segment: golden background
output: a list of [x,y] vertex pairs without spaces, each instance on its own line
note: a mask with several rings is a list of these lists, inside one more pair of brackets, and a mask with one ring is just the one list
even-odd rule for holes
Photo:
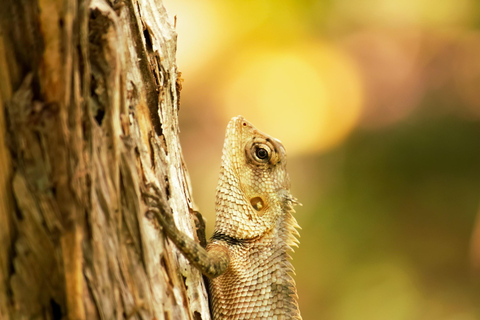
[[192,180],[194,199],[208,222],[207,234],[211,236],[214,220],[214,202],[225,127],[231,117],[241,114],[261,130],[281,140],[287,149],[293,194],[305,205],[297,208],[297,219],[301,227],[301,244],[293,256],[301,309],[304,319],[345,320],[480,320],[480,221],[475,228],[480,192],[480,0],[376,0],[358,1],[336,0],[319,1],[281,0],[166,0],[165,5],[171,16],[175,16],[178,35],[178,65],[184,79],[181,101],[180,118],[182,146]]

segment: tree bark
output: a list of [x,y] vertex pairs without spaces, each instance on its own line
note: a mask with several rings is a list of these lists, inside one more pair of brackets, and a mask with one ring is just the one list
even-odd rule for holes
[[153,183],[162,191],[162,203],[172,210],[178,228],[195,238],[192,195],[178,137],[178,114],[181,80],[175,63],[176,33],[160,0],[121,0],[115,3],[104,0],[4,0],[0,14],[0,319],[209,319],[208,303],[202,277],[165,238],[157,224],[145,215],[146,207],[142,194],[143,186]]

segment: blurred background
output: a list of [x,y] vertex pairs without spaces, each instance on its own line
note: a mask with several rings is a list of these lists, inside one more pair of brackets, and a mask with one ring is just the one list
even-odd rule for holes
[[215,192],[226,125],[231,117],[241,114],[261,130],[281,140],[287,149],[293,194],[305,205],[297,208],[296,218],[301,226],[301,244],[293,256],[301,309],[304,319],[345,320],[469,320],[480,319],[480,171],[480,0],[372,0],[358,1],[336,0],[206,0],[200,1],[164,0],[172,19],[175,15],[178,35],[178,65],[184,80],[181,96],[180,122],[182,146],[192,181],[195,202],[208,221],[208,236],[213,233]]

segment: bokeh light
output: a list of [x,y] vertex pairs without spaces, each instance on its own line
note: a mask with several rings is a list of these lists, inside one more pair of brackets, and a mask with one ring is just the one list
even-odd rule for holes
[[184,79],[180,111],[181,140],[193,187],[194,200],[207,221],[207,235],[213,231],[215,193],[225,127],[231,117],[241,114],[262,131],[282,141],[287,150],[293,194],[305,205],[297,209],[297,218],[301,227],[301,244],[293,256],[303,319],[352,320],[472,320],[480,318],[480,2],[473,0],[369,0],[357,2],[345,0],[207,0],[203,1],[165,0],[165,6],[172,16],[177,15],[178,65]]
[[289,146],[289,154],[300,152],[316,152],[327,149],[340,142],[355,126],[360,114],[361,102],[361,89],[357,74],[352,64],[345,56],[326,45],[314,45],[307,47],[293,48],[289,51],[256,49],[245,52],[232,62],[232,67],[229,71],[233,76],[233,80],[220,89],[223,95],[225,120],[240,110],[244,116],[265,132],[282,139],[285,144]]

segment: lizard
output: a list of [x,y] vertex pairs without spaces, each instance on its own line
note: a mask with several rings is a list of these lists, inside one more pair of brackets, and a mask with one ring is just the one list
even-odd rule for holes
[[293,215],[294,211],[293,206],[300,203],[290,194],[290,182],[286,167],[286,150],[280,141],[261,132],[240,115],[231,119],[227,127],[215,204],[216,217],[214,233],[205,249],[199,244],[177,229],[171,215],[158,204],[150,206],[147,212],[154,212],[165,233],[191,263],[209,278],[211,312],[214,320],[247,319],[290,319],[301,320],[296,287],[292,275],[294,271],[289,253],[293,246],[298,246],[299,227]]

